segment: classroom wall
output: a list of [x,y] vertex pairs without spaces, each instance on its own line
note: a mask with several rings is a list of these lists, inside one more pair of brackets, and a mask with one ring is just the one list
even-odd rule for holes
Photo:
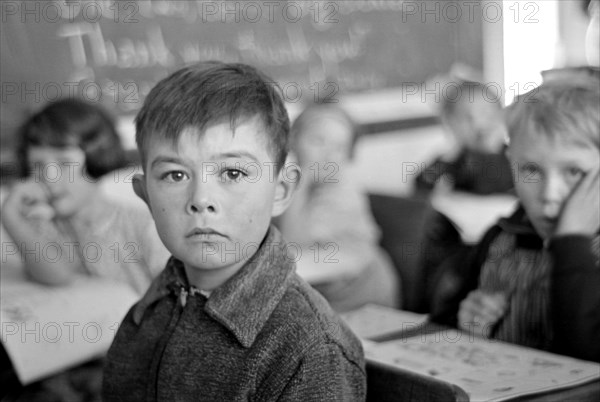
[[347,93],[376,93],[383,89],[399,87],[406,83],[422,83],[430,76],[444,72],[459,61],[481,69],[482,63],[481,15],[452,14],[462,8],[460,2],[388,1],[250,1],[246,2],[194,1],[126,1],[83,0],[67,3],[63,1],[1,1],[2,20],[0,40],[2,95],[0,129],[4,149],[2,153],[3,164],[11,159],[16,128],[27,115],[49,101],[72,94],[79,95],[100,103],[117,114],[135,114],[152,85],[182,64],[211,59],[251,63],[266,71],[284,90],[284,97],[291,103],[311,102],[317,97],[335,101]]
[[365,190],[370,193],[408,197],[414,193],[415,187],[415,181],[418,174],[440,155],[445,153],[450,147],[450,143],[441,126],[437,125],[423,127],[383,133],[367,136],[361,139],[357,146],[355,160],[357,179]]
[[558,3],[560,17],[559,22],[559,27],[560,39],[558,53],[556,63],[556,67],[564,67],[585,65],[588,64],[585,47],[586,35],[590,19],[585,7],[586,2],[581,0],[579,1],[562,1]]

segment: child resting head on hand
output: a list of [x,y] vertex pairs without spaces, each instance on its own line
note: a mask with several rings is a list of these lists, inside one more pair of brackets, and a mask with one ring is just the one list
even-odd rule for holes
[[[100,190],[99,180],[105,175],[125,165],[125,154],[112,120],[107,113],[98,106],[76,99],[66,99],[48,105],[30,118],[21,128],[18,148],[22,179],[14,185],[2,208],[2,224],[21,252],[25,270],[33,280],[50,285],[60,285],[70,282],[76,273],[109,278],[127,283],[140,294],[144,292],[153,278],[164,266],[168,257],[166,250],[159,239],[148,211],[108,199]],[[51,249],[54,253],[44,252]]]

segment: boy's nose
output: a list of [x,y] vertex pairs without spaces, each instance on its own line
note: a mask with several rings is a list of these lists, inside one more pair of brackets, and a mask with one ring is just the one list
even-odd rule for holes
[[196,183],[194,184],[186,206],[186,210],[189,214],[208,213],[214,213],[218,211],[217,203],[214,199],[213,194],[208,183],[204,182],[205,183]]
[[559,215],[561,206],[563,201],[569,192],[568,185],[556,175],[548,175],[545,179],[542,198],[544,215],[551,218],[557,217]]
[[201,199],[203,200],[194,201],[192,200],[189,204],[188,202],[187,211],[191,214],[195,214],[205,212],[213,213],[217,211],[214,205],[209,201],[205,199]]

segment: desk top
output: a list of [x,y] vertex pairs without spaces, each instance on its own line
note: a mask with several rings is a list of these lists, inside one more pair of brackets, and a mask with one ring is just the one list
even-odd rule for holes
[[[372,390],[369,400],[420,400],[424,399],[501,401],[508,400],[528,400],[537,401],[574,399],[583,400],[597,400],[600,395],[600,364],[571,358],[521,346],[477,337],[466,332],[427,322],[421,325],[403,325],[406,329],[381,335],[370,333],[370,339],[376,339],[380,342],[363,340],[368,364],[368,389]],[[348,322],[354,329],[360,325],[356,312]],[[411,318],[403,312],[398,312],[398,318]]]
[[0,336],[2,345],[10,359],[20,382],[25,385],[102,355],[108,350],[118,326],[128,310],[138,300],[138,295],[128,286],[122,283],[96,278],[81,276],[74,279],[73,283],[59,287],[48,287],[27,280],[20,268],[3,265],[1,273],[0,292],[1,296],[0,311]]

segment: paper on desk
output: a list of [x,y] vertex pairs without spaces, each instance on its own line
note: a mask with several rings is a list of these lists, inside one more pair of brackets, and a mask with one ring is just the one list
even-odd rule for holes
[[0,334],[3,345],[21,382],[27,384],[103,354],[108,350],[119,324],[128,310],[138,299],[137,294],[127,285],[97,278],[79,277],[71,285],[60,287],[50,287],[26,281],[24,277],[4,276],[1,286],[0,317],[1,326]]
[[479,338],[453,329],[380,343],[370,343],[365,345],[365,355],[367,359],[396,367],[457,385],[467,393],[471,400],[484,401],[501,401],[523,395],[559,389],[585,383],[600,378],[600,364],[575,359],[502,342]]
[[426,315],[395,309],[374,304],[368,304],[356,310],[341,314],[342,318],[353,331],[358,336],[362,339],[370,339],[398,332],[415,328],[427,319]]

